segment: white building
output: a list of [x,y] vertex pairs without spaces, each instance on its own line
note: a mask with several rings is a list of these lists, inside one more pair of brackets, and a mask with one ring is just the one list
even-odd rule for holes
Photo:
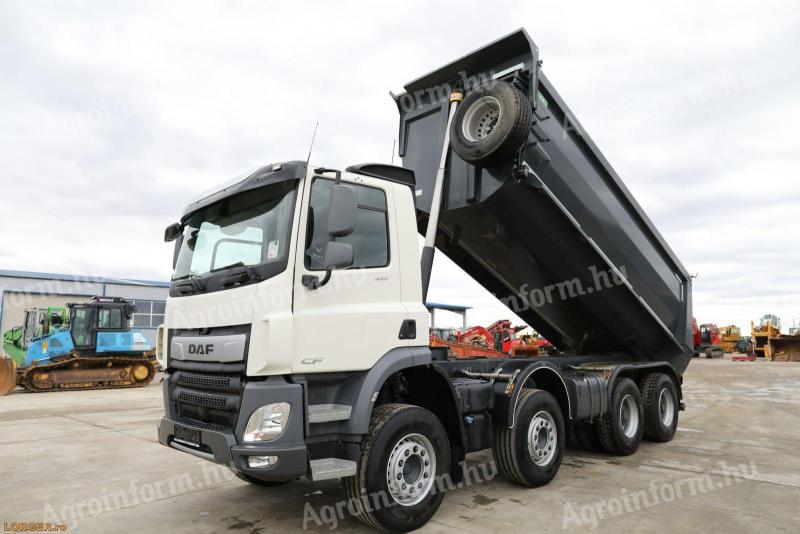
[[29,308],[53,306],[61,306],[73,302],[85,302],[96,296],[121,297],[136,304],[136,311],[131,322],[133,326],[141,330],[151,343],[155,342],[156,329],[163,321],[165,301],[169,291],[169,282],[148,281],[114,278],[4,270],[0,270],[0,334],[23,323],[25,310]]

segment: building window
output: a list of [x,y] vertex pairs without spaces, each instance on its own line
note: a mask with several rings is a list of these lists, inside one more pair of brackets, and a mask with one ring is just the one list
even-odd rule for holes
[[133,328],[156,328],[164,322],[165,302],[161,301],[137,300],[132,300],[131,302],[136,308],[130,323]]

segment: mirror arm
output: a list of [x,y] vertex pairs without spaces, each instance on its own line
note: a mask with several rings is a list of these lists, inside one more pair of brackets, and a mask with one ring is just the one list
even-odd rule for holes
[[327,269],[324,276],[321,282],[317,275],[303,275],[301,279],[301,283],[310,290],[315,290],[325,285],[330,281],[332,273],[332,269]]

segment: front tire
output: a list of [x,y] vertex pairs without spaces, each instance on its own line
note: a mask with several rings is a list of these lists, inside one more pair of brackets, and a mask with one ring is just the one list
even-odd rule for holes
[[498,425],[493,453],[500,472],[508,479],[522,486],[537,487],[548,484],[556,475],[560,467],[565,446],[565,425],[560,406],[551,394],[542,390],[530,389],[522,392],[517,402],[514,427],[509,429],[503,425]]
[[597,428],[601,444],[608,453],[623,456],[633,454],[638,448],[641,442],[644,428],[644,412],[641,395],[638,386],[630,378],[621,378],[616,383],[608,413],[600,418]]
[[359,519],[371,526],[393,532],[406,532],[420,528],[434,515],[443,500],[444,494],[437,491],[435,480],[450,471],[450,446],[447,434],[439,419],[431,412],[420,407],[403,404],[386,404],[375,408],[372,415],[367,439],[362,448],[356,475],[342,480],[350,502],[356,503]]

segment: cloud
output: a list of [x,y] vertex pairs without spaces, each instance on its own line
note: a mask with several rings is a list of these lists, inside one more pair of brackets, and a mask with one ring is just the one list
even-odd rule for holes
[[[547,75],[687,267],[700,274],[695,283],[695,313],[702,322],[745,324],[763,313],[778,313],[786,320],[799,316],[797,213],[800,206],[800,154],[795,126],[800,118],[800,66],[794,54],[800,47],[800,13],[791,1],[756,2],[672,2],[658,6],[641,2],[462,2],[458,4],[335,2],[275,3],[159,2],[21,2],[0,4],[0,170],[0,260],[5,268],[164,279],[170,275],[172,249],[160,241],[163,230],[198,192],[269,162],[305,157],[315,122],[321,123],[312,160],[339,168],[361,161],[389,161],[398,121],[388,91],[519,26],[525,26],[539,46]],[[438,258],[431,299],[475,306],[473,321],[486,323],[510,313],[453,265]]]

